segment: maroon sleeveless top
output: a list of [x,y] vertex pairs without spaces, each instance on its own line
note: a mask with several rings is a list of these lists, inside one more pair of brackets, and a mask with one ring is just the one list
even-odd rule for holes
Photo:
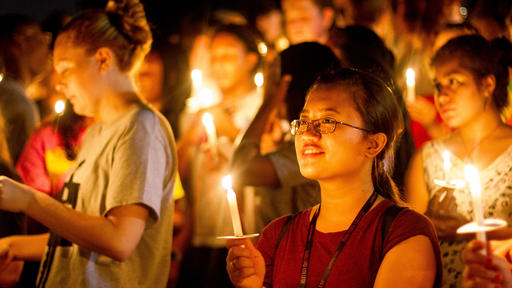
[[[432,224],[426,217],[410,209],[403,209],[397,216],[389,228],[386,238],[382,242],[382,225],[383,215],[387,208],[395,204],[388,200],[383,200],[364,216],[337,259],[327,280],[326,287],[373,287],[374,282],[381,262],[385,254],[396,245],[405,240],[414,236],[423,235],[431,240],[437,263],[436,287],[441,283],[442,269],[438,240]],[[299,287],[300,273],[308,230],[311,208],[300,213],[293,221],[282,239],[276,252],[276,243],[288,216],[281,217],[275,220],[264,229],[260,238],[256,244],[257,249],[262,253],[266,264],[265,287]],[[307,287],[317,287],[331,258],[335,251],[345,231],[329,233],[323,233],[317,230],[314,235],[314,239],[309,264]]]

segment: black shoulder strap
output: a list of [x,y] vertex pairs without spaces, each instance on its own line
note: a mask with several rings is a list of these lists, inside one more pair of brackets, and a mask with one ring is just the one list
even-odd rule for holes
[[[276,254],[279,247],[280,243],[285,235],[289,227],[293,221],[300,212],[299,213],[292,215],[287,216],[285,223],[282,228],[280,232],[280,234],[276,242],[274,253],[272,258],[272,262],[265,266],[269,266],[272,267],[272,271],[273,273],[274,258]],[[264,287],[271,287],[273,286],[269,283],[264,283]],[[271,275],[270,279],[272,279],[273,275]]]
[[396,205],[391,205],[393,206],[388,207],[384,213],[383,218],[381,230],[381,234],[382,248],[384,247],[384,242],[387,236],[390,227],[397,216],[405,207],[401,207]]

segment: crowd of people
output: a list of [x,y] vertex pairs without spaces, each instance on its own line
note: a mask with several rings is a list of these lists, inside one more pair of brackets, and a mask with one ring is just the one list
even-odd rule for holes
[[[42,24],[22,14],[0,13],[0,216],[0,287],[447,287],[512,287],[512,147],[512,104],[508,103],[512,93],[512,4],[505,0],[366,1],[310,0],[262,1],[250,15],[235,10],[215,10],[181,30],[167,36],[147,16],[140,0],[109,0],[104,7],[85,9],[74,15],[53,14]],[[499,218],[507,224],[475,239],[475,234],[459,234],[458,228],[480,218]],[[478,168],[482,194],[475,198],[474,184],[449,181],[463,179],[468,163]],[[238,203],[243,232],[237,226],[233,203]],[[231,188],[221,184],[228,174],[233,179]],[[231,189],[235,191],[236,199],[228,199]]]

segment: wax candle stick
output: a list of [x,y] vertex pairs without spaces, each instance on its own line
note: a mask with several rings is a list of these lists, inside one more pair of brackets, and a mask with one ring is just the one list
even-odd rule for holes
[[199,89],[202,88],[203,83],[202,78],[202,74],[201,70],[197,69],[193,69],[191,72],[191,76],[192,82],[195,88]]
[[406,76],[407,96],[407,101],[412,102],[414,102],[416,98],[415,89],[415,72],[412,68],[408,68],[406,71]]
[[236,196],[236,194],[232,188],[232,182],[231,175],[227,175],[222,179],[222,183],[223,187],[227,190],[227,196],[233,227],[235,237],[236,236],[243,236],[242,228],[239,213]]
[[215,125],[214,125],[212,116],[209,112],[205,112],[202,116],[202,122],[205,128],[207,134],[207,138],[208,144],[212,149],[216,146],[217,138]]
[[451,170],[450,152],[447,150],[445,150],[442,155],[444,162],[443,161],[444,175],[445,173],[444,178],[446,180],[448,180],[449,176],[450,168]]
[[[464,169],[464,173],[466,180],[469,184],[470,192],[471,190],[473,209],[473,218],[477,225],[481,227],[484,226],[484,219],[482,202],[481,191],[482,190],[480,181],[478,171],[473,165],[466,165]],[[484,231],[479,231],[476,235],[477,240],[486,243],[486,235]],[[482,249],[482,254],[486,255],[486,249]]]

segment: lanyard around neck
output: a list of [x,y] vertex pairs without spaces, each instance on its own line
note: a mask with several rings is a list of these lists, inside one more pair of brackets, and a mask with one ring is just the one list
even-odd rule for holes
[[[331,258],[318,287],[323,288],[332,269],[335,263],[337,258],[345,246],[349,239],[351,235],[354,231],[363,217],[368,212],[375,202],[378,195],[375,190],[363,206],[351,224],[348,230],[344,234],[336,250]],[[303,262],[301,270],[300,283],[299,287],[304,288],[306,287],[308,275],[310,257],[313,243],[313,239],[316,228],[316,224],[321,206],[319,206],[312,219],[309,225],[307,237],[303,258]]]

